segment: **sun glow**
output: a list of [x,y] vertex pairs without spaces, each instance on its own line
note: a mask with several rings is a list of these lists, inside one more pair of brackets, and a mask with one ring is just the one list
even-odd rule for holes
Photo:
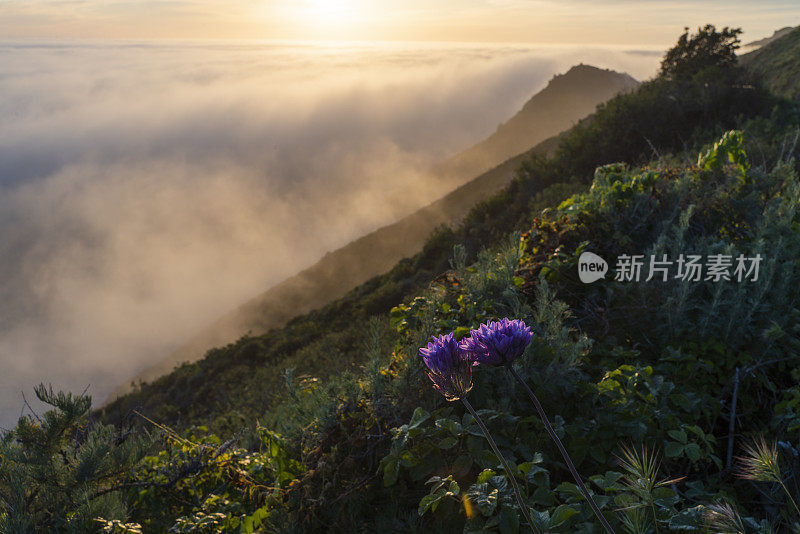
[[357,23],[364,16],[364,6],[362,2],[358,0],[305,0],[302,4],[303,15],[307,16],[309,21],[319,25],[331,27],[339,27],[346,26]]

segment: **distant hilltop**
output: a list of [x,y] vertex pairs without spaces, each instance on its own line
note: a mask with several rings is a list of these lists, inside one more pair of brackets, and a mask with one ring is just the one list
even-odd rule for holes
[[746,52],[752,51],[756,49],[764,46],[771,43],[776,40],[786,35],[787,35],[795,29],[795,27],[788,26],[775,31],[773,35],[765,38],[747,43],[742,46],[742,49]]
[[617,94],[635,89],[639,82],[627,74],[583,64],[571,67],[565,74],[555,75],[545,88],[528,100],[517,114],[499,126],[496,132],[483,141],[449,159],[437,168],[438,173],[448,180],[458,181],[457,176],[475,176],[510,158],[523,152],[557,133],[567,130],[584,117],[594,112],[597,105],[610,99]]

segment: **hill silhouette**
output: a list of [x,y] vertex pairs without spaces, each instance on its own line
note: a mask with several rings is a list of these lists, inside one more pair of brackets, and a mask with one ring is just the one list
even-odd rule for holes
[[521,110],[506,122],[500,125],[496,132],[483,141],[449,159],[437,168],[437,173],[446,179],[458,181],[459,177],[477,175],[488,170],[498,163],[523,152],[552,136],[570,128],[580,119],[592,113],[597,105],[610,99],[618,93],[633,90],[639,83],[630,75],[581,64],[571,68],[565,73],[553,77],[546,87],[525,103]]
[[770,36],[754,41],[744,44],[742,47],[744,50],[751,51],[764,46],[773,42],[778,39],[787,35],[792,32],[796,28],[788,26],[775,31],[771,36]]

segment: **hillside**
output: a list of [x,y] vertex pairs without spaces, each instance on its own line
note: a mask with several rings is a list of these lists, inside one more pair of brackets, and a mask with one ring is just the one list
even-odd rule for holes
[[[457,224],[469,208],[481,200],[490,197],[508,183],[521,163],[532,154],[546,154],[554,149],[558,138],[552,138],[486,172],[433,203],[394,223],[374,231],[326,255],[313,266],[282,282],[221,318],[158,365],[141,374],[139,380],[152,380],[172,370],[177,364],[198,359],[210,348],[225,345],[248,333],[258,336],[271,328],[280,326],[293,317],[319,307],[346,294],[349,290],[376,275],[388,271],[402,258],[412,256],[419,251],[437,227],[444,225]],[[126,386],[113,393],[112,398],[126,391]]]
[[[25,417],[0,439],[0,532],[392,532],[596,534],[603,531],[598,515],[617,533],[776,534],[795,532],[800,521],[800,226],[800,166],[795,148],[785,148],[800,126],[799,104],[762,90],[760,81],[731,61],[734,37],[724,38],[721,61],[681,77],[661,76],[609,101],[557,139],[555,149],[527,156],[508,185],[470,210],[457,226],[435,232],[419,252],[329,303],[265,333],[214,350],[92,413],[90,398],[38,388],[36,395],[54,408],[45,415]],[[586,251],[606,260],[610,271],[592,284],[579,280],[581,257]],[[640,273],[625,268],[632,254],[644,258]],[[698,255],[701,276],[690,275],[688,255]],[[446,335],[473,340],[468,351],[451,343]],[[531,328],[530,337],[519,323],[488,324],[502,318],[521,320]],[[714,26],[702,38],[719,44]],[[687,65],[708,64],[689,56]]]
[[[168,372],[181,362],[198,360],[209,348],[227,344],[250,332],[256,335],[283,324],[291,318],[319,307],[332,300],[340,297],[359,284],[389,269],[401,259],[417,253],[434,230],[441,225],[458,224],[468,210],[480,201],[490,197],[509,183],[520,163],[532,154],[547,154],[555,148],[557,141],[551,137],[567,129],[593,111],[598,105],[619,93],[631,90],[638,83],[629,75],[580,64],[564,74],[555,76],[544,89],[532,97],[521,110],[487,139],[453,158],[434,171],[438,179],[450,184],[464,184],[442,198],[402,219],[368,234],[335,251],[329,253],[314,265],[270,289],[222,317],[157,365],[141,373],[137,380],[150,381]],[[129,389],[129,385],[122,385],[109,398],[115,398]]]
[[776,94],[800,101],[800,27],[796,27],[787,32],[756,50],[740,56],[740,62],[762,79],[766,87]]
[[[384,274],[375,277],[349,291],[341,287],[342,297],[303,315],[300,307],[309,300],[291,299],[278,304],[275,309],[292,317],[283,328],[274,328],[209,351],[203,359],[179,368],[108,404],[103,411],[108,421],[123,421],[132,409],[144,409],[166,423],[202,422],[212,427],[231,430],[245,419],[281,402],[285,396],[282,374],[288,368],[320,378],[349,369],[355,371],[364,359],[359,350],[364,334],[364,323],[424,289],[429,283],[449,267],[453,245],[463,244],[467,259],[475,259],[482,248],[495,244],[512,230],[525,230],[533,209],[557,203],[591,181],[595,168],[609,161],[645,162],[661,154],[686,150],[690,141],[697,150],[720,131],[741,126],[743,120],[774,109],[768,98],[747,83],[734,83],[722,78],[717,87],[658,78],[639,87],[638,91],[615,97],[554,142],[556,146],[550,157],[532,153],[517,169],[518,180],[467,212],[460,226],[436,232],[428,240],[424,234],[408,236],[425,244],[420,253],[401,261]],[[360,259],[363,263],[384,262],[384,257],[367,252]],[[321,287],[319,279],[299,283],[300,288]],[[770,140],[762,142],[759,151],[767,158]],[[462,217],[467,209],[457,206],[453,212]],[[346,262],[340,267],[346,271],[352,267]],[[791,114],[780,120],[791,121]],[[312,294],[311,301],[321,297]]]

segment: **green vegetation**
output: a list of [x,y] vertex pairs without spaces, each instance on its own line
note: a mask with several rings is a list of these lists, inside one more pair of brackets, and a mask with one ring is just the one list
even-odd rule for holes
[[[551,80],[547,87],[532,97],[519,112],[487,139],[445,162],[432,171],[439,188],[446,188],[446,183],[463,184],[441,198],[397,221],[374,231],[326,255],[314,265],[264,292],[215,322],[165,360],[142,372],[141,380],[152,380],[170,372],[176,365],[185,361],[196,361],[208,348],[229,343],[231,332],[252,332],[259,334],[286,324],[289,320],[344,296],[348,290],[392,269],[401,259],[419,253],[435,228],[462,220],[464,213],[480,201],[492,196],[509,184],[516,169],[528,154],[547,154],[556,148],[557,138],[553,137],[593,111],[598,103],[604,102],[620,92],[632,90],[638,83],[626,74],[580,65]],[[118,393],[125,393],[134,388],[119,388]],[[465,178],[477,175],[474,179],[464,183]]]
[[[452,332],[461,339],[482,322],[501,317],[522,318],[536,333],[514,370],[534,390],[602,512],[617,532],[793,532],[799,528],[800,372],[800,181],[791,143],[800,122],[795,105],[770,94],[737,65],[712,63],[725,76],[660,77],[610,102],[563,137],[553,157],[536,156],[525,162],[511,186],[472,210],[458,229],[441,228],[420,253],[333,303],[262,336],[244,338],[139,389],[97,414],[89,414],[89,399],[37,391],[54,409],[40,418],[26,417],[0,440],[0,531],[211,532],[298,531],[387,532],[517,532],[526,528],[507,475],[470,412],[433,391],[417,351],[434,335]],[[598,533],[601,528],[519,383],[501,369],[476,371],[470,399],[508,462],[539,530],[553,533]],[[612,276],[588,286],[577,279],[577,260],[583,251],[593,251],[611,263],[622,254],[762,256],[758,281],[615,281]],[[737,38],[706,27],[696,36],[679,41],[675,55],[698,38],[730,44]]]
[[696,34],[690,36],[688,27],[680,37],[676,45],[666,53],[661,63],[660,76],[672,79],[688,80],[700,75],[707,77],[715,76],[728,71],[737,63],[736,52],[740,43],[738,36],[742,33],[740,29],[731,29],[727,27],[718,32],[712,24],[699,29]]
[[741,57],[742,64],[760,78],[766,87],[775,94],[795,100],[800,100],[800,86],[797,82],[800,77],[800,27],[793,29],[784,36],[771,42],[752,52]]

